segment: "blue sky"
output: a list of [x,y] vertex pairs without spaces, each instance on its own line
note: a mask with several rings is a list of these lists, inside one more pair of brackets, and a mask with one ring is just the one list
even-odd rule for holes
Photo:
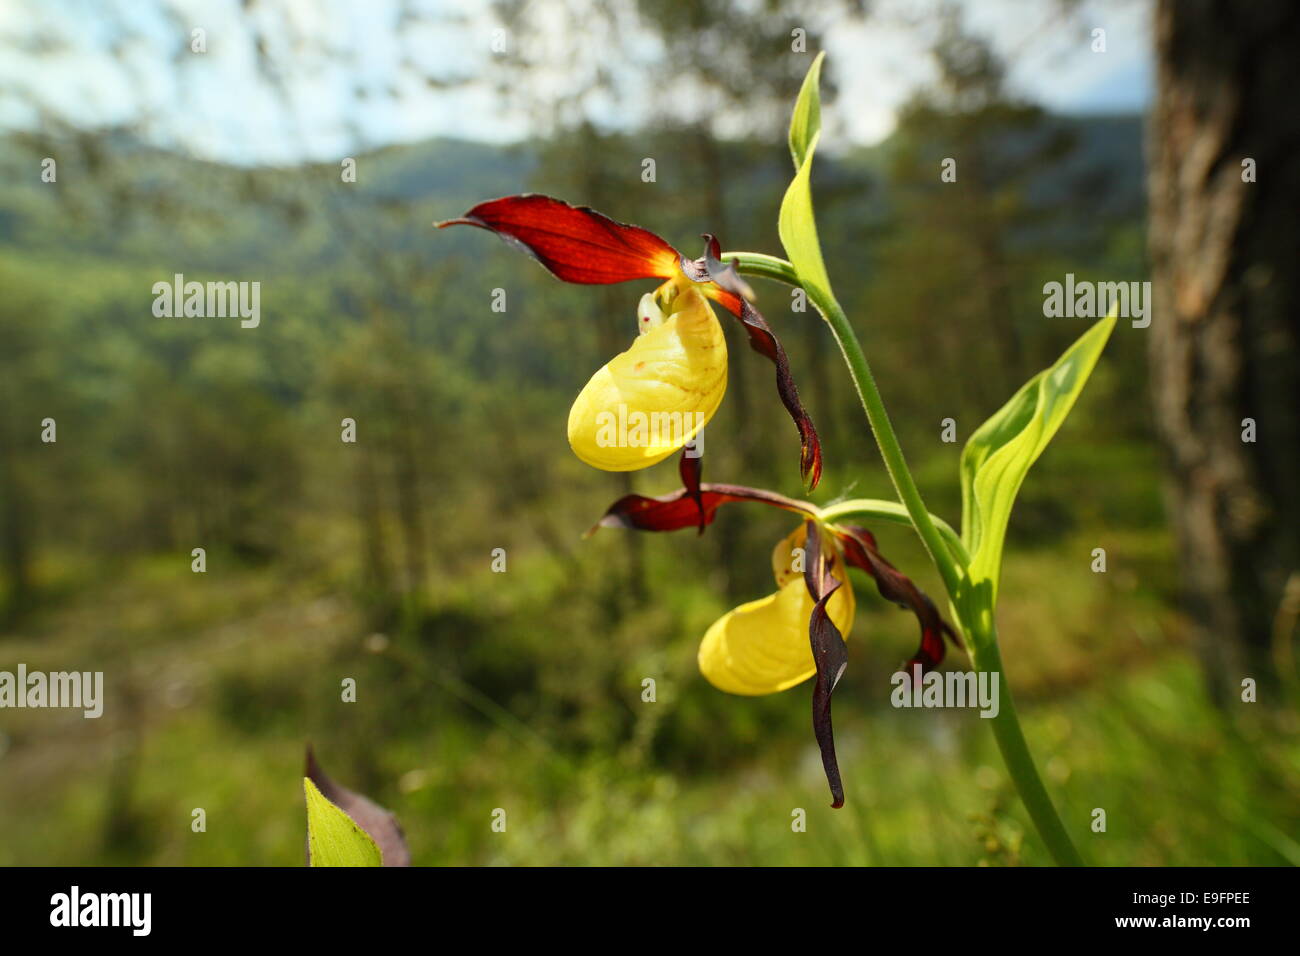
[[[10,127],[39,124],[42,110],[87,128],[129,122],[153,142],[200,156],[242,163],[291,163],[303,157],[328,160],[378,146],[445,135],[507,143],[533,131],[533,118],[512,109],[493,88],[499,66],[492,49],[497,25],[484,0],[415,0],[429,16],[420,22],[399,22],[399,0],[265,0],[255,7],[280,84],[272,85],[259,76],[253,42],[238,0],[6,0],[0,8],[0,124]],[[1084,0],[1070,8],[1060,0],[958,0],[970,27],[986,36],[1006,59],[1014,90],[1055,110],[1067,112],[1133,112],[1146,108],[1152,89],[1149,0]],[[937,0],[875,0],[876,14],[864,25],[813,22],[823,29],[830,65],[841,85],[841,97],[830,112],[827,149],[878,142],[892,130],[896,107],[934,72],[926,54]],[[559,32],[584,29],[547,0],[534,0],[506,42],[521,44],[548,68],[538,70],[531,83],[556,96],[585,81],[583,71],[550,50],[564,48]],[[602,66],[613,66],[624,95],[619,103],[593,104],[594,119],[607,125],[636,125],[640,102],[638,58],[658,55],[652,42],[639,43],[612,56],[602,37],[589,37],[588,52]],[[191,28],[206,30],[207,53],[188,51]],[[1106,30],[1106,52],[1093,52],[1092,29]],[[427,76],[459,80],[447,88],[430,87]],[[580,13],[584,0],[567,0]]]

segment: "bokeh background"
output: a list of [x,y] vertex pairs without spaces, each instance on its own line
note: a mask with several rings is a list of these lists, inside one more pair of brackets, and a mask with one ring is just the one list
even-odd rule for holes
[[[722,611],[771,591],[769,549],[791,526],[782,515],[736,506],[703,535],[582,534],[617,496],[677,488],[673,462],[631,476],[594,472],[572,457],[563,434],[568,405],[593,371],[632,339],[639,286],[565,287],[485,233],[431,227],[483,199],[533,189],[645,225],[691,253],[706,230],[732,248],[780,253],[775,214],[791,169],[783,135],[799,80],[824,48],[827,126],[813,184],[830,276],[862,339],[930,508],[957,524],[960,443],[1090,323],[1042,316],[1044,282],[1155,280],[1167,306],[1145,331],[1122,321],[1075,413],[1028,479],[1013,516],[999,613],[1005,660],[1042,773],[1082,851],[1094,862],[1125,865],[1300,864],[1294,641],[1297,515],[1275,479],[1295,466],[1295,276],[1272,267],[1294,253],[1294,111],[1229,108],[1290,86],[1279,71],[1296,12],[1274,2],[1234,16],[1221,4],[634,0],[473,3],[6,2],[0,12],[0,669],[104,671],[105,713],[0,710],[0,864],[293,865],[303,861],[302,761],[308,741],[331,776],[397,812],[418,864],[1038,864],[1049,862],[1010,786],[988,730],[973,712],[893,710],[888,676],[915,650],[915,622],[858,580],[859,613],[835,718],[849,804],[831,812],[810,725],[808,687],[757,700],[715,692],[695,670],[697,640]],[[792,312],[788,289],[756,281],[758,303],[782,338],[826,448],[827,472],[815,499],[893,495],[828,331],[813,312]],[[707,432],[706,477],[800,494],[794,433],[771,387],[771,368],[730,329],[729,396]],[[154,318],[152,284],[173,277],[261,282],[261,326],[242,330],[235,318]],[[1238,159],[1272,150],[1257,202],[1226,224],[1212,189],[1237,190]],[[878,527],[883,552],[937,597],[943,589],[908,530]],[[1205,333],[1180,343],[1156,334],[1189,312]],[[1180,455],[1179,428],[1228,450]],[[1219,508],[1194,498],[1203,487],[1245,491]],[[1258,447],[1240,443],[1242,409],[1261,421]],[[1212,375],[1176,388],[1168,362]],[[958,183],[939,183],[942,158],[958,158]],[[1259,681],[1259,702],[1240,701],[1243,677]],[[57,183],[41,182],[42,158],[57,159]],[[340,441],[341,419],[356,419],[358,442]],[[57,420],[57,444],[40,441],[42,419]],[[207,573],[191,572],[193,547],[207,549]],[[791,832],[792,809],[807,809],[807,833]],[[492,549],[505,548],[507,572],[492,573]]]

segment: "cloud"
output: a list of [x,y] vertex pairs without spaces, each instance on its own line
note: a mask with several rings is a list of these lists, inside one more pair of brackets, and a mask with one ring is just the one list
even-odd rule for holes
[[[494,22],[486,4],[436,0],[427,5],[428,17],[411,20],[397,0],[285,2],[259,5],[246,17],[235,0],[222,4],[172,0],[49,5],[39,0],[17,0],[0,8],[0,125],[30,127],[45,113],[88,128],[130,123],[150,141],[215,159],[244,163],[291,163],[303,158],[330,160],[361,149],[443,135],[507,143],[536,130],[536,117],[522,114],[500,95],[491,43]],[[1068,11],[1064,3],[1025,4],[1022,0],[964,0],[958,3],[970,28],[988,37],[1007,62],[1012,89],[1059,112],[1141,110],[1151,97],[1150,4],[1145,0],[1093,0]],[[830,111],[827,148],[878,142],[893,130],[897,108],[936,72],[929,55],[940,0],[878,0],[867,24],[821,24],[842,96]],[[625,50],[606,37],[588,35],[587,58],[612,72],[622,99],[592,99],[587,108],[601,124],[632,126],[649,118],[638,65],[656,50],[632,30]],[[562,48],[578,26],[534,0],[539,15],[514,43],[527,43],[533,52]],[[530,83],[557,97],[591,84],[590,68],[541,55],[556,66],[536,71]],[[207,53],[190,53],[190,29],[207,30]],[[1107,53],[1091,52],[1090,29],[1107,29]]]

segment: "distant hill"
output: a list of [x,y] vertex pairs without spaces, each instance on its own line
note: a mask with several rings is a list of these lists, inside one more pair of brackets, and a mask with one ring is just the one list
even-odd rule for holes
[[[383,232],[385,243],[397,249],[427,240],[429,224],[480,199],[527,188],[538,165],[536,147],[528,143],[506,147],[449,139],[393,146],[357,156],[357,182],[342,183],[339,166],[319,164],[297,168],[244,169],[190,158],[143,145],[124,133],[114,133],[48,148],[59,161],[57,185],[40,182],[39,152],[13,139],[0,139],[0,170],[11,185],[0,196],[0,245],[21,246],[30,251],[77,253],[149,263],[163,261],[193,268],[237,270],[251,265],[292,270],[338,262],[352,241],[370,241]],[[1051,204],[1067,194],[1088,194],[1092,210],[1099,216],[1141,217],[1144,198],[1141,117],[1135,116],[1059,117],[1049,121],[1074,133],[1078,148],[1054,175],[1042,177],[1030,187],[1033,201]],[[867,205],[854,212],[854,218],[878,219],[888,208],[888,188],[881,175],[893,144],[889,141],[824,161],[818,175],[820,189],[849,191]],[[737,191],[754,189],[777,196],[789,170],[785,155],[775,150],[770,164],[752,164],[752,146],[728,144],[751,158],[748,174],[726,184],[734,206],[744,208]],[[110,229],[62,228],[67,219],[109,223]]]

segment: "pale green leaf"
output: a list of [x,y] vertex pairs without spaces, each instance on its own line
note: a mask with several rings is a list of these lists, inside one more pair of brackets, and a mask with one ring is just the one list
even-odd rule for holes
[[823,54],[819,54],[805,78],[792,117],[789,140],[796,171],[781,204],[778,223],[780,238],[789,258],[810,298],[823,303],[831,298],[830,285],[820,248],[812,206],[810,177],[815,152],[820,136],[819,74]]
[[339,867],[382,866],[381,851],[372,838],[345,812],[325,798],[310,778],[304,778],[307,807],[309,857],[311,866],[334,866]]
[[1086,332],[1051,367],[1035,375],[1008,402],[973,433],[961,456],[961,480],[963,499],[963,540],[971,556],[970,583],[975,590],[987,582],[989,609],[996,600],[1003,544],[1013,504],[1026,474],[1063,423],[1087,381],[1118,319],[1115,309]]
[[819,85],[821,67],[825,53],[818,54],[806,75],[795,105],[789,129],[789,144],[796,171],[802,166],[814,138],[820,130],[820,108]]

